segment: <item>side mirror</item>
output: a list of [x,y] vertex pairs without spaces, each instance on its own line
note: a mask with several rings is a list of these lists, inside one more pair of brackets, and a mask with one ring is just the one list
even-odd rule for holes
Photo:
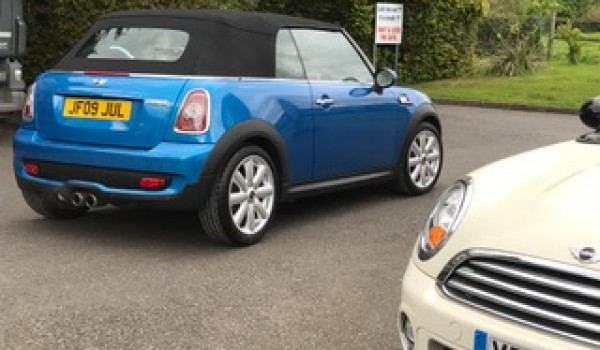
[[579,116],[581,121],[587,126],[595,130],[600,130],[600,95],[587,101],[583,104],[580,110]]
[[386,68],[377,71],[374,76],[375,90],[380,93],[384,89],[389,87],[395,84],[398,80],[398,76],[396,72],[388,68]]

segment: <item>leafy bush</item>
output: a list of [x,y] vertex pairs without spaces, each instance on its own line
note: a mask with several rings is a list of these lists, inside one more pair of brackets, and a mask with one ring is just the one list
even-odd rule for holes
[[[400,63],[398,68],[402,82],[411,82],[431,80],[460,76],[471,71],[473,67],[477,27],[487,5],[487,0],[404,0],[404,27],[403,42],[400,48]],[[307,0],[303,1],[291,0],[260,0],[259,9],[297,15],[329,21],[338,22],[348,30],[367,54],[372,54],[374,17],[374,10],[377,0]],[[393,58],[393,47],[379,47],[378,66],[392,66]]]
[[557,37],[567,43],[569,49],[567,55],[568,61],[572,64],[576,64],[580,61],[581,57],[581,46],[582,34],[581,30],[573,27],[571,22],[567,20],[567,23],[560,26],[557,30]]
[[541,45],[539,40],[534,33],[529,33],[525,35],[517,34],[513,34],[507,38],[500,37],[500,47],[494,60],[491,70],[492,74],[504,76],[514,76],[523,74],[533,72],[537,69],[537,62],[541,49]]
[[[24,59],[26,80],[30,81],[40,72],[53,66],[66,52],[99,15],[111,11],[136,8],[237,8],[276,12],[339,23],[347,29],[367,53],[371,54],[373,43],[374,9],[377,0],[207,0],[97,0],[93,1],[71,0],[24,0],[25,19],[28,25],[28,53]],[[410,82],[453,77],[469,72],[473,66],[477,25],[485,9],[488,0],[409,0],[404,2],[405,13],[404,41],[401,47],[401,60],[399,68],[403,82]],[[393,53],[381,48],[382,63],[391,65]]]
[[496,17],[487,17],[482,20],[478,29],[478,34],[477,53],[480,55],[487,55],[496,54],[503,46],[503,39],[513,35],[510,30],[516,26],[514,25],[520,26],[519,33],[522,39],[526,36],[532,35],[534,37],[528,40],[532,40],[541,41],[541,36],[540,23],[538,17],[527,17],[517,23],[508,18]]
[[597,0],[560,0],[560,5],[561,5],[559,13],[560,16],[566,16],[575,19],[580,17],[586,14],[593,6],[597,4]]

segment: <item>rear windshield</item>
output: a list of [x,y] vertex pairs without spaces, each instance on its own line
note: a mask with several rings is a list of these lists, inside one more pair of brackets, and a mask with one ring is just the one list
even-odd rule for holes
[[88,40],[76,54],[76,58],[143,61],[170,62],[174,62],[180,59],[184,52],[189,42],[189,34],[182,30],[159,28],[119,27],[99,30]]

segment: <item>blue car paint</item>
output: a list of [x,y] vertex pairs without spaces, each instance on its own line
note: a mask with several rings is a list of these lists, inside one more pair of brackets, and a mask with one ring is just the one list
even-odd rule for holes
[[[173,109],[149,105],[147,101],[158,99],[172,102],[179,101],[185,80],[180,79],[140,78],[120,76],[102,77],[88,75],[56,73],[46,73],[38,79],[36,91],[36,113],[42,117],[36,119],[37,126],[41,137],[45,139],[85,144],[107,145],[148,149],[157,145],[162,139],[162,133],[156,131],[165,129],[175,113]],[[133,104],[131,120],[127,122],[117,121],[105,121],[63,117],[63,108],[65,97],[80,97],[106,99],[130,100]],[[104,79],[105,83],[99,86],[93,82],[97,79]]]
[[[226,132],[244,120],[253,119],[265,120],[275,128],[284,140],[290,168],[288,180],[292,183],[311,180],[312,176],[313,131],[314,125],[309,85],[306,81],[297,81],[275,82],[267,80],[253,79],[238,79],[212,80],[192,79],[187,83],[185,90],[192,90],[198,88],[206,89],[210,93],[211,105],[211,125],[207,134],[203,137],[177,134],[172,128],[168,129],[164,139],[175,142],[204,142],[217,143]],[[170,124],[176,123],[174,117]]]
[[320,82],[311,84],[313,97],[323,99],[330,99],[333,104],[314,107],[315,123],[315,140],[314,179],[323,179],[384,169],[392,169],[397,162],[399,148],[397,146],[400,135],[404,134],[408,122],[409,116],[398,103],[393,94],[390,90],[386,90],[380,95],[372,91],[372,86],[356,83]]
[[[32,182],[55,187],[66,185],[27,175],[22,167],[24,159],[33,159],[118,169],[166,173],[175,176],[169,188],[151,192],[110,188],[97,184],[86,184],[105,194],[168,195],[178,194],[185,186],[196,183],[214,146],[228,130],[243,121],[254,118],[268,121],[282,137],[289,162],[288,183],[292,185],[379,169],[390,169],[396,165],[409,121],[416,107],[430,101],[425,95],[413,90],[402,88],[387,88],[381,96],[373,92],[371,87],[355,83],[330,83],[265,79],[148,77],[144,76],[121,77],[109,76],[100,78],[107,80],[103,86],[95,86],[94,81],[97,77],[78,73],[48,72],[38,78],[35,100],[35,119],[33,123],[23,123],[14,138],[14,165],[17,176]],[[131,99],[134,104],[130,123],[68,118],[61,116],[65,96]],[[211,116],[209,132],[201,135],[176,134],[173,126],[187,92],[201,88],[209,93]],[[314,104],[314,100],[328,94],[336,101],[333,105],[325,108]],[[411,99],[412,105],[401,105],[396,98],[403,93]],[[168,101],[170,106],[161,106],[148,103],[153,100]]]

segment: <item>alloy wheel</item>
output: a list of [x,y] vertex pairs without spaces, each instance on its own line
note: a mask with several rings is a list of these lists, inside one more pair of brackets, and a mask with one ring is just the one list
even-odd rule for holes
[[241,160],[237,165],[231,177],[228,188],[228,203],[230,216],[234,224],[242,234],[252,235],[261,231],[268,222],[273,212],[275,197],[275,183],[273,172],[268,162],[260,156],[256,155],[250,155]]
[[436,134],[430,130],[424,129],[418,133],[412,141],[408,155],[408,168],[411,181],[417,188],[424,189],[430,186],[436,180],[441,164],[441,149],[440,142]]

